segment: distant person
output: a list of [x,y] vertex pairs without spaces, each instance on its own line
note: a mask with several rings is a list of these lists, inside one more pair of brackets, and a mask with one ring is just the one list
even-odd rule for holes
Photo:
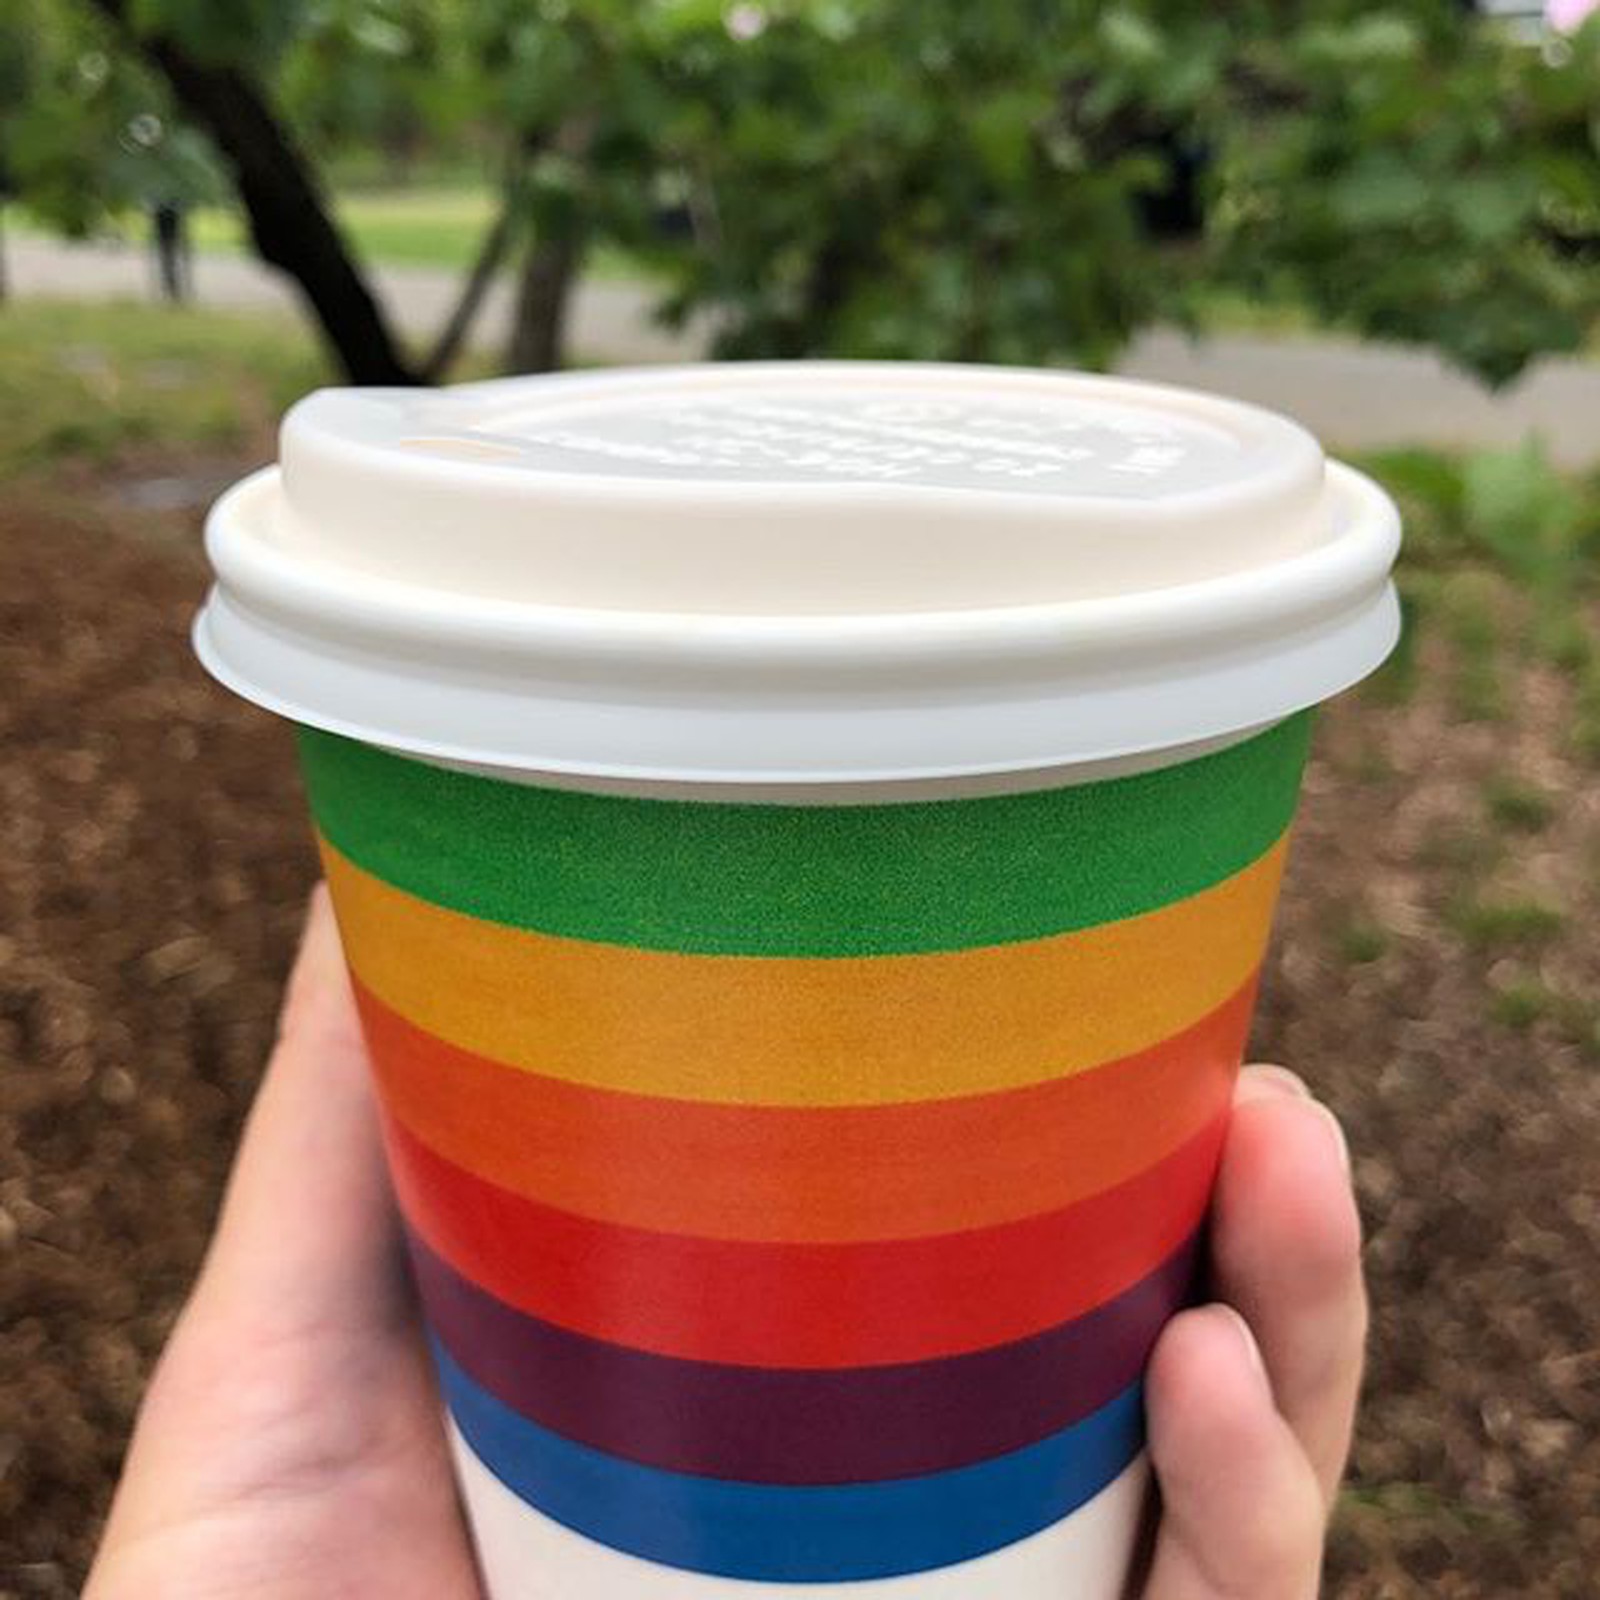
[[158,283],[162,298],[171,303],[184,303],[191,297],[193,285],[192,257],[188,235],[186,207],[172,199],[154,202],[151,208],[153,241],[155,249]]

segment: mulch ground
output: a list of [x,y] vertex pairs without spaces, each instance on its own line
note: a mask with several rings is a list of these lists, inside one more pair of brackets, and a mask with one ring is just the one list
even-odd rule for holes
[[[1591,1003],[1599,995],[1600,807],[1593,776],[1561,755],[1567,691],[1558,680],[1527,673],[1510,723],[1456,726],[1432,687],[1402,706],[1350,700],[1324,717],[1255,1050],[1296,1065],[1344,1115],[1356,1155],[1376,1313],[1370,1385],[1351,1488],[1333,1535],[1328,1593],[1349,1599],[1593,1596],[1600,1557],[1600,1092]],[[313,869],[285,730],[211,687],[189,658],[185,631],[204,584],[193,515],[131,517],[42,493],[15,496],[0,520],[0,1332],[0,1600],[73,1595],[82,1579],[144,1380],[198,1263],[234,1139],[271,1035],[277,994]],[[1499,878],[1544,889],[1567,913],[1531,947],[1497,945],[1455,931],[1463,888]],[[1510,769],[1561,797],[1553,813],[1507,835],[1484,811],[1483,782]]]

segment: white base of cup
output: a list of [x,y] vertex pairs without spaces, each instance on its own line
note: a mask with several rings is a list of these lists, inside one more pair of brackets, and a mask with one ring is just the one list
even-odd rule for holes
[[1144,1509],[1149,1472],[1142,1455],[1092,1501],[1050,1528],[989,1555],[934,1571],[875,1581],[816,1584],[765,1583],[698,1574],[649,1562],[591,1541],[528,1506],[494,1476],[449,1423],[451,1444],[489,1600],[1123,1600]]

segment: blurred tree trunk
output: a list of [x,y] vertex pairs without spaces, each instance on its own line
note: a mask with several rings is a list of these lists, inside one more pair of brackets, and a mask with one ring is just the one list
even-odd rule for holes
[[138,26],[139,7],[128,0],[92,0],[164,76],[185,112],[210,135],[232,170],[259,257],[291,277],[310,306],[327,343],[352,382],[385,385],[416,383],[418,378],[326,206],[309,165],[256,83],[235,67],[209,65],[190,56],[174,39]]
[[427,383],[442,380],[458,356],[494,280],[502,268],[520,230],[523,174],[520,166],[514,163],[504,182],[498,214],[484,238],[456,304],[442,326],[419,372]]
[[532,373],[558,370],[564,362],[567,318],[572,292],[584,252],[582,237],[575,231],[555,238],[536,241],[527,252],[519,274],[506,365],[510,373]]
[[569,117],[545,133],[531,134],[524,141],[523,157],[531,165],[544,153],[567,167],[567,179],[559,200],[532,211],[533,236],[519,272],[505,368],[512,373],[557,371],[564,362],[566,325],[571,296],[588,242],[588,224],[584,200],[595,128],[595,115],[588,111]]

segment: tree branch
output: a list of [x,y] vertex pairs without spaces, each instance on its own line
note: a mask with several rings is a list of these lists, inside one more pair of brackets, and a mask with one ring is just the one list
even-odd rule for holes
[[1539,238],[1560,259],[1586,266],[1600,265],[1600,229],[1592,231],[1578,230],[1547,224],[1539,230]]
[[541,373],[559,370],[564,363],[566,323],[572,289],[584,254],[584,239],[576,230],[537,242],[530,250],[519,275],[507,361],[508,373]]
[[1302,85],[1284,76],[1273,74],[1266,66],[1241,58],[1229,64],[1224,75],[1225,85],[1239,108],[1246,113],[1268,115],[1304,110],[1311,102],[1311,97]]
[[[588,243],[587,218],[580,206],[553,228],[547,215],[524,259],[517,283],[506,369],[512,373],[555,371],[563,365],[566,324],[571,295]],[[598,120],[594,111],[586,110],[568,116],[551,131],[525,137],[524,158],[531,160],[541,149],[549,149],[587,172]]]
[[183,110],[208,133],[231,168],[259,257],[292,277],[339,362],[353,383],[410,385],[419,379],[405,358],[389,324],[325,206],[311,169],[257,85],[239,69],[198,62],[172,36],[142,33],[130,20],[128,0],[91,1],[164,76]]
[[421,366],[421,378],[430,383],[440,381],[456,359],[494,279],[504,262],[517,232],[517,182],[507,184],[498,215],[487,234],[456,304]]

